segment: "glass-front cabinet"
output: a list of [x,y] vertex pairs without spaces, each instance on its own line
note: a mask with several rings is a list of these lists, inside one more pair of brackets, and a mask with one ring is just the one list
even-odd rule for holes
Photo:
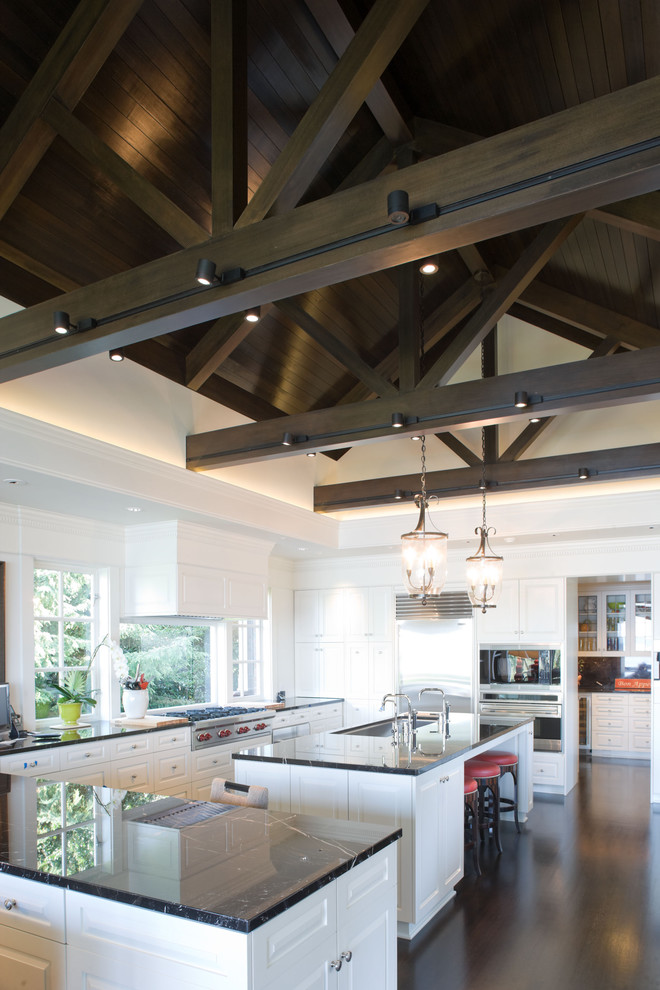
[[578,598],[578,653],[609,653],[631,655],[642,655],[650,653],[652,646],[651,586],[645,584],[634,587],[624,587],[596,589],[580,587]]

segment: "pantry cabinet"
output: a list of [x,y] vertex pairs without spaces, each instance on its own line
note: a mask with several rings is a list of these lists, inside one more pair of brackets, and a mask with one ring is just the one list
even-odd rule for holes
[[623,654],[627,656],[648,656],[652,650],[653,640],[651,586],[644,584],[636,587],[616,586],[605,588],[580,587],[578,597],[578,651],[582,654],[596,653]]
[[498,605],[484,614],[476,609],[478,638],[480,643],[489,644],[544,646],[563,642],[565,638],[565,581],[561,578],[504,580]]
[[637,759],[646,759],[650,758],[651,738],[651,696],[603,693],[605,694],[592,694],[591,750],[594,755],[623,757]]

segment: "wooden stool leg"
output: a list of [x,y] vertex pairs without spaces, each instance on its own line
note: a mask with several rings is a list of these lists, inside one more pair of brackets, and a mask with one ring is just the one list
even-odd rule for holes
[[479,823],[478,800],[478,790],[465,796],[465,802],[467,806],[471,821],[470,820],[471,843],[473,854],[473,861],[476,874],[480,876],[482,872],[481,870],[479,856]]

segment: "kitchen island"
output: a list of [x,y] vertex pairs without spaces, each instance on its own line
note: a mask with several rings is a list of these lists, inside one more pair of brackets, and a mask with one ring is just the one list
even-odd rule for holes
[[516,751],[519,759],[519,818],[524,822],[532,806],[533,719],[491,721],[474,715],[452,715],[445,737],[434,723],[418,729],[413,745],[393,740],[386,722],[381,728],[359,727],[256,747],[234,754],[237,781],[268,786],[271,809],[401,827],[404,835],[398,846],[398,935],[412,939],[453,896],[455,886],[463,876],[463,766],[466,760],[494,748]]
[[128,990],[192,990],[196,988],[247,990],[291,990],[316,978],[323,986],[343,965],[354,982],[366,986],[375,971],[379,987],[396,988],[396,861],[393,846],[400,834],[398,828],[366,825],[115,790],[94,785],[3,775],[0,779],[0,835],[4,836],[0,864],[0,955],[3,986],[32,986],[52,990],[107,985]]

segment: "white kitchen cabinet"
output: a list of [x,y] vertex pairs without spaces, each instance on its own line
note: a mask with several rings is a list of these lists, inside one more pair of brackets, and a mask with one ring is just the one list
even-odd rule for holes
[[418,921],[432,913],[453,894],[453,889],[463,876],[464,862],[464,844],[462,807],[464,777],[463,768],[454,766],[446,772],[422,775],[415,792],[416,810],[416,843],[420,845],[421,855],[416,858],[415,894],[416,914]]
[[9,990],[61,990],[66,986],[66,974],[65,945],[0,926],[0,986]]
[[650,658],[653,639],[653,618],[651,588],[649,583],[639,583],[633,586],[615,585],[605,587],[580,585],[578,600],[578,649],[581,654],[621,654]]
[[[351,976],[356,972],[361,987],[378,986],[379,990],[396,990],[396,934],[394,926],[396,875],[391,845],[358,865],[247,935],[72,891],[66,891],[68,920],[67,977],[48,990],[112,987],[137,990],[158,986],[159,990],[287,990],[318,986],[346,990],[358,986]],[[340,968],[332,969],[330,963],[341,958],[342,951],[355,965],[352,970],[347,957]],[[377,975],[378,983],[369,983],[364,974]],[[320,975],[336,982],[314,982]]]
[[332,768],[301,767],[293,765],[290,769],[290,809],[292,813],[306,814],[335,819],[349,819],[349,798],[346,771]]
[[316,641],[296,644],[295,674],[296,694],[306,697],[344,697],[345,690],[344,647],[342,643]]
[[593,755],[606,756],[623,756],[627,758],[648,759],[650,755],[651,741],[651,697],[626,694],[594,694],[592,696],[591,729],[591,747]]
[[354,643],[378,640],[392,641],[394,631],[394,593],[392,587],[371,587],[367,588],[350,588],[345,591],[345,622],[344,626],[346,639]]
[[342,642],[344,637],[344,592],[340,589],[326,589],[324,590],[300,590],[295,592],[294,605],[295,638],[297,642],[315,641],[322,639],[331,642]]
[[380,643],[350,643],[347,648],[347,661],[344,694],[352,699],[368,699],[379,702],[386,693],[397,691],[392,644]]
[[562,753],[558,753],[534,751],[532,765],[532,778],[534,789],[542,793],[547,788],[549,793],[553,793],[563,787],[565,779],[565,761]]
[[565,581],[560,578],[505,580],[497,607],[488,611],[485,615],[480,611],[476,610],[478,638],[480,643],[488,644],[525,645],[551,645],[563,642],[565,638]]
[[66,985],[65,966],[65,899],[64,890],[3,873],[0,878],[0,986],[9,990],[21,988],[28,990],[61,990]]
[[389,847],[364,863],[339,877],[334,884],[319,891],[255,932],[253,954],[255,986],[268,990],[363,990],[369,987],[391,990],[397,987],[395,902],[396,876],[394,855]]
[[52,772],[59,770],[61,748],[49,748],[51,749],[28,752],[24,754],[14,754],[0,757],[0,772],[7,773],[33,776],[40,775],[48,775]]

